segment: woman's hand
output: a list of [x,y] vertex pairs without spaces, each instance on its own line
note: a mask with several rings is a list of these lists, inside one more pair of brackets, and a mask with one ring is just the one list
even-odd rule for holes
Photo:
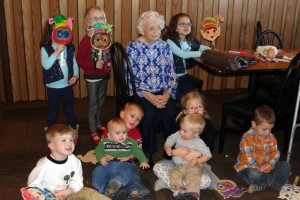
[[155,95],[151,93],[147,92],[144,92],[143,95],[146,99],[152,103],[155,107],[160,108],[165,108],[170,96],[170,93],[168,92],[162,95]]

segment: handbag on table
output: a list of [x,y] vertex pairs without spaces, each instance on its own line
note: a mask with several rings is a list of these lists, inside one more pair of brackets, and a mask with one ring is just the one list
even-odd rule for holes
[[227,69],[228,70],[236,70],[240,68],[246,67],[250,64],[254,64],[256,62],[255,58],[233,54],[230,53],[226,51],[212,50],[207,50],[202,52],[201,57],[200,57],[203,62],[208,64],[211,65]]

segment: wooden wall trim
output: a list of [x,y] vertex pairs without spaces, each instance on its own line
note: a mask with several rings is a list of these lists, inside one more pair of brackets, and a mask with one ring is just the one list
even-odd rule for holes
[[[8,56],[8,50],[7,52],[8,47],[7,43],[6,26],[6,19],[4,15],[0,20],[0,70],[0,102],[4,102],[5,103],[9,102],[13,102],[12,88],[11,79],[10,66]],[[0,13],[4,13],[4,1],[0,1]]]
[[[210,42],[203,40],[200,34],[201,24],[204,17],[213,17],[220,13],[225,19],[224,23],[220,23],[221,35],[216,41],[216,47],[221,50],[244,50],[253,49],[256,39],[256,21],[261,21],[263,30],[272,29],[281,34],[286,49],[300,49],[300,0],[294,0],[181,0],[59,0],[36,0],[32,1],[20,0],[5,0],[0,2],[5,17],[1,19],[2,26],[6,25],[6,34],[1,33],[1,39],[7,41],[7,48],[3,48],[1,53],[7,60],[1,60],[0,71],[0,102],[6,101],[11,98],[13,102],[18,101],[47,100],[46,88],[42,81],[42,71],[39,44],[44,27],[48,19],[58,14],[62,14],[74,18],[73,25],[73,42],[77,53],[79,43],[85,34],[84,16],[86,8],[92,5],[97,5],[103,8],[106,14],[108,23],[113,25],[113,40],[121,43],[125,48],[129,41],[137,38],[136,25],[139,17],[144,11],[154,10],[165,16],[166,23],[168,24],[172,16],[180,12],[188,13],[191,17],[195,30],[194,35],[202,44],[210,46]],[[198,67],[188,70],[188,73],[204,80],[203,90],[247,87],[248,76],[222,76],[212,74]],[[75,98],[82,98],[87,97],[86,83],[83,77],[83,70],[80,68],[80,79],[73,88]],[[113,75],[108,82],[107,95],[111,96],[115,95]]]

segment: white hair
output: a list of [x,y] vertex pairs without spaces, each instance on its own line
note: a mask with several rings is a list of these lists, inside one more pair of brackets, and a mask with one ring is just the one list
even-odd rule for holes
[[158,12],[154,11],[147,11],[143,13],[140,17],[137,24],[137,30],[138,34],[140,34],[141,35],[144,31],[144,24],[148,21],[154,20],[156,20],[154,19],[159,20],[161,30],[165,27],[165,23],[164,16],[159,14]]

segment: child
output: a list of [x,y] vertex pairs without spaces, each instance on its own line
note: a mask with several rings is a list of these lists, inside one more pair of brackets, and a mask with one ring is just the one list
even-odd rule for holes
[[[200,93],[196,91],[191,92],[187,93],[182,97],[181,102],[182,111],[179,114],[176,119],[178,123],[182,117],[195,113],[199,114],[204,117],[205,121],[205,126],[203,131],[200,137],[205,143],[209,148],[212,154],[214,150],[215,138],[215,129],[213,123],[212,123],[206,110],[205,109],[205,104],[203,98]],[[153,169],[158,178],[155,183],[154,188],[155,191],[165,188],[169,188],[169,171],[174,168],[174,162],[167,160],[162,160],[155,164]],[[191,150],[187,148],[179,148],[173,151],[173,155],[184,156],[186,160],[191,160],[194,158],[199,157],[198,153]],[[209,165],[205,163],[204,173],[208,175],[211,182],[210,181],[209,187],[212,189],[216,187],[217,182],[217,178],[211,170]],[[208,181],[201,183],[204,188],[208,182]],[[180,127],[178,125],[177,131]]]
[[[107,125],[108,131],[108,138],[104,138],[96,148],[95,153],[97,159],[101,165],[94,169],[92,178],[93,178],[92,184],[100,193],[104,193],[104,191],[108,183],[110,183],[113,179],[116,184],[122,183],[123,187],[132,182],[137,173],[135,168],[133,168],[131,162],[128,162],[132,155],[136,157],[140,162],[140,167],[144,169],[149,168],[148,161],[146,157],[143,152],[138,145],[138,144],[133,138],[127,137],[127,129],[125,121],[119,118],[116,118],[109,121]],[[134,190],[131,192],[131,196],[139,196],[140,191]],[[117,188],[107,192],[110,193],[114,193]]]
[[47,156],[40,159],[35,167],[30,174],[28,180],[28,187],[37,187],[42,189],[46,189],[52,192],[60,199],[87,199],[94,200],[99,199],[108,200],[109,198],[103,195],[99,194],[94,190],[83,186],[82,168],[80,160],[73,154],[74,148],[74,134],[71,128],[65,125],[61,124],[56,124],[48,128],[46,132],[46,137],[49,149],[50,149],[51,153]]
[[[70,27],[72,23],[72,18],[67,19],[64,15],[59,15],[53,18],[50,18],[45,27],[45,30],[40,44],[41,48],[41,58],[43,69],[43,80],[47,87],[47,92],[49,109],[48,114],[48,128],[52,125],[56,124],[56,120],[59,110],[60,101],[62,101],[69,125],[77,135],[78,131],[78,127],[73,106],[73,90],[72,86],[77,82],[79,72],[77,63],[74,54],[74,45],[71,43],[72,39],[72,32]],[[60,37],[57,33],[62,31],[69,37]]]
[[[140,122],[144,114],[142,107],[138,104],[136,103],[130,102],[125,104],[124,108],[121,110],[120,114],[120,118],[124,120],[125,121],[128,132],[127,136],[132,138],[135,139],[141,149],[142,149],[142,139],[141,134],[138,128],[136,128]],[[143,184],[139,175],[139,171],[134,161],[135,159],[133,155],[131,159],[130,158],[131,163],[131,167],[135,169],[136,173],[136,178],[131,181],[132,182],[128,184],[124,187],[130,195],[133,191],[138,189],[139,193],[140,196],[144,196],[150,193],[150,192]],[[107,129],[104,129],[101,138],[103,139],[108,137],[108,133]]]
[[[202,173],[203,163],[204,163],[211,159],[212,155],[208,148],[203,141],[199,136],[203,131],[205,126],[205,121],[201,115],[195,113],[186,116],[181,119],[180,124],[181,129],[167,138],[165,145],[165,148],[167,155],[171,156],[173,151],[172,148],[175,144],[175,148],[184,147],[200,152],[202,156],[189,162],[184,161],[180,156],[173,156],[173,160],[177,166],[170,172],[170,185],[174,192],[174,196],[178,196],[175,198],[178,199],[182,198],[181,192],[186,188],[186,192],[182,197],[186,198],[190,195],[190,198],[199,199],[200,189],[199,183],[201,179]],[[185,187],[183,181],[183,180],[185,180]]]
[[199,40],[193,37],[192,33],[193,31],[193,27],[189,15],[184,13],[180,13],[175,15],[171,18],[166,34],[162,38],[167,41],[170,46],[173,54],[174,60],[174,66],[176,74],[178,78],[177,96],[177,100],[180,100],[181,95],[194,90],[194,88],[190,80],[189,81],[189,76],[186,69],[190,68],[197,64],[191,59],[195,57],[200,57],[201,53],[206,50],[211,49],[208,47],[200,44]]
[[291,167],[289,163],[284,161],[278,163],[280,156],[280,152],[277,146],[277,141],[275,137],[271,132],[275,122],[275,115],[272,109],[266,105],[262,105],[255,109],[253,120],[251,122],[251,128],[242,137],[240,145],[240,152],[237,158],[237,162],[234,167],[239,177],[243,179],[249,185],[248,192],[251,193],[264,190],[268,186],[269,186],[276,190],[281,191],[282,186],[286,184],[291,173]]
[[105,53],[105,58],[102,58],[107,62],[97,61],[92,61],[92,45],[90,40],[93,35],[93,29],[89,29],[92,25],[98,22],[102,22],[107,24],[105,15],[104,10],[96,6],[92,6],[86,10],[85,17],[85,22],[87,30],[87,35],[81,40],[78,51],[77,57],[77,61],[80,67],[84,68],[84,77],[86,81],[88,91],[89,105],[89,116],[90,136],[92,141],[97,145],[100,142],[100,138],[97,132],[97,129],[101,129],[101,115],[102,109],[105,99],[107,88],[108,80],[110,76],[111,64],[110,58],[110,54],[109,50],[103,50]]

